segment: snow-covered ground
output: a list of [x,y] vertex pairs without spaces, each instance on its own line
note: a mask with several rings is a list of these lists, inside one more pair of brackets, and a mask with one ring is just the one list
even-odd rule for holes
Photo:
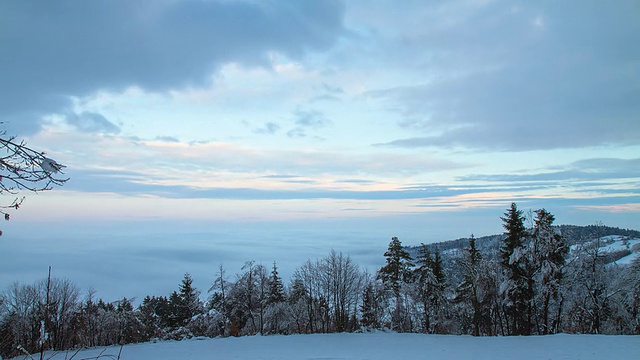
[[[536,359],[621,359],[640,359],[640,336],[572,335],[559,335],[520,337],[481,337],[441,335],[403,334],[378,332],[374,333],[355,333],[278,336],[257,336],[234,338],[198,339],[126,345],[122,349],[120,360],[172,360],[253,359],[306,360],[397,359],[517,359],[521,360]],[[116,359],[120,350],[120,346],[85,350],[75,355],[73,359]],[[69,359],[74,353],[68,352],[45,357],[54,360]]]
[[[629,265],[636,259],[640,257],[640,239],[636,238],[629,239],[629,238],[619,235],[612,235],[608,236],[600,237],[599,249],[601,255],[618,253],[624,251],[629,251],[628,254],[616,260],[615,263],[619,265]],[[572,245],[570,248],[571,252],[576,251],[582,246],[578,245]],[[594,244],[596,240],[593,240],[586,245]]]
[[602,249],[604,253],[613,253],[626,250],[631,251],[631,253],[617,260],[616,263],[619,265],[627,265],[640,256],[640,239],[628,239],[624,237],[615,235],[613,236],[609,236],[602,238],[605,242],[606,245],[603,246]]

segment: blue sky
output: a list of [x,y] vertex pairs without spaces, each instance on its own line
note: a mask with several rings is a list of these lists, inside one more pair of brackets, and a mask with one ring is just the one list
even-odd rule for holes
[[[67,166],[68,183],[61,189],[29,196],[22,207],[3,228],[3,240],[59,238],[56,249],[63,254],[76,237],[93,243],[138,233],[136,245],[153,250],[152,234],[188,238],[186,234],[255,231],[273,239],[294,230],[321,245],[295,257],[299,265],[317,250],[322,257],[332,247],[350,249],[364,235],[381,255],[392,235],[411,244],[502,232],[499,218],[513,200],[523,209],[545,208],[556,215],[557,222],[586,225],[601,221],[610,225],[640,229],[640,6],[637,2],[555,1],[291,1],[118,0],[112,1],[7,1],[0,3],[0,94],[0,116],[8,133],[15,134]],[[274,255],[287,251],[273,247]]]

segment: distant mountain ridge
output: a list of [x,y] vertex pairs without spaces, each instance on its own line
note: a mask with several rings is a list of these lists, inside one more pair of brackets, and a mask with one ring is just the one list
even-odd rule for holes
[[[618,236],[631,239],[640,239],[640,231],[629,229],[624,229],[602,225],[590,225],[586,226],[568,225],[557,225],[553,227],[564,236],[568,246],[585,243],[600,237],[613,236]],[[469,246],[469,237],[426,244],[430,251],[438,250],[443,253],[451,253],[457,250],[461,251]],[[497,251],[500,247],[505,236],[504,234],[497,234],[479,237],[476,237],[476,246],[480,251],[486,255]],[[407,249],[412,254],[416,254],[420,246],[408,246]]]

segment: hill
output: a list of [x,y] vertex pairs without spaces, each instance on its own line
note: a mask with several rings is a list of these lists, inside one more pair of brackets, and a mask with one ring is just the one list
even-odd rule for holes
[[[586,245],[590,243],[595,243],[597,239],[602,239],[598,246],[605,252],[610,254],[606,263],[617,262],[623,264],[629,263],[633,257],[638,255],[640,247],[636,245],[640,236],[640,231],[606,226],[591,225],[587,226],[565,225],[553,226],[564,238],[571,250],[575,250],[577,245]],[[462,257],[465,249],[469,247],[469,237],[427,244],[430,252],[440,251],[444,261]],[[494,259],[497,255],[504,238],[503,234],[476,237],[476,247],[487,259]],[[409,246],[405,247],[415,259],[418,253],[420,246]],[[626,257],[622,262],[618,261]]]
[[[635,259],[640,258],[640,231],[600,225],[579,226],[573,225],[558,225],[553,228],[564,237],[566,243],[569,247],[569,253],[567,259],[568,263],[586,249],[593,249],[597,248],[602,262],[609,266],[615,265],[623,267],[629,265]],[[464,257],[465,251],[469,246],[469,238],[461,238],[453,240],[426,244],[431,252],[440,251],[445,269],[451,284],[458,284],[462,278],[461,269],[458,261]],[[499,255],[499,251],[505,236],[501,234],[476,237],[476,247],[485,259],[495,261]],[[418,257],[420,246],[405,247],[414,259]]]

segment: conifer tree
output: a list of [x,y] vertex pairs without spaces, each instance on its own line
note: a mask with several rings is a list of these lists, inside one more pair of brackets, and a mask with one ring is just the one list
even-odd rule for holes
[[418,266],[414,271],[414,279],[417,292],[418,300],[422,307],[423,325],[422,323],[423,331],[427,333],[431,332],[431,316],[434,309],[432,309],[434,296],[435,290],[436,292],[437,280],[434,269],[435,264],[429,249],[426,244],[421,244],[418,257],[416,260]]
[[480,278],[481,274],[480,264],[482,257],[475,245],[475,239],[472,234],[469,240],[469,248],[465,249],[465,258],[461,261],[461,265],[464,272],[463,282],[459,284],[456,290],[456,302],[463,302],[469,305],[472,313],[471,317],[471,321],[473,328],[472,333],[475,337],[480,335],[480,330],[483,314],[482,301],[479,295]]
[[180,327],[186,325],[193,316],[201,310],[201,304],[199,298],[199,291],[193,287],[193,281],[189,273],[185,273],[184,277],[179,287],[179,292],[174,291],[169,298],[171,312],[170,321],[170,326],[175,327]]
[[274,260],[272,271],[270,275],[269,282],[269,291],[267,304],[272,304],[282,302],[285,300],[284,291],[284,286],[282,281],[278,273],[276,262]]
[[402,285],[407,283],[411,280],[412,274],[411,267],[413,267],[412,259],[409,253],[405,250],[397,237],[393,237],[385,254],[386,260],[386,264],[378,272],[378,278],[381,279],[386,288],[391,290],[395,298],[395,309],[392,315],[392,327],[396,330],[404,330],[404,318],[402,314],[403,303],[402,305],[401,291]]
[[[568,253],[568,248],[562,235],[554,230],[553,223],[555,219],[553,215],[544,209],[535,210],[536,215],[533,234],[534,263],[536,268],[535,275],[536,284],[539,289],[537,292],[537,307],[540,314],[538,333],[542,334],[557,333],[560,321],[562,310],[563,296],[560,292],[560,287],[564,274],[565,259]],[[556,315],[550,314],[553,309]]]
[[363,293],[362,297],[363,297],[362,303],[360,308],[362,316],[361,321],[361,325],[366,329],[380,329],[380,324],[378,316],[380,304],[380,299],[378,298],[376,290],[372,281],[369,281],[365,287]]
[[276,262],[274,261],[272,270],[269,276],[265,310],[265,318],[264,322],[267,333],[281,333],[283,320],[286,318],[286,311],[287,307],[285,301],[284,286],[278,272]]
[[530,280],[527,277],[527,263],[525,243],[527,233],[524,224],[524,217],[522,211],[518,209],[516,204],[512,203],[509,209],[502,218],[506,236],[500,249],[501,263],[506,272],[509,282],[506,288],[507,303],[506,310],[511,323],[511,335],[529,335],[531,332],[531,323],[532,313],[531,304],[533,297]]
[[387,288],[391,289],[396,297],[400,297],[400,290],[402,283],[408,282],[411,278],[412,274],[411,267],[413,267],[412,259],[409,253],[405,250],[397,237],[393,237],[389,245],[388,250],[383,254],[386,258],[386,264],[379,270],[378,275]]

